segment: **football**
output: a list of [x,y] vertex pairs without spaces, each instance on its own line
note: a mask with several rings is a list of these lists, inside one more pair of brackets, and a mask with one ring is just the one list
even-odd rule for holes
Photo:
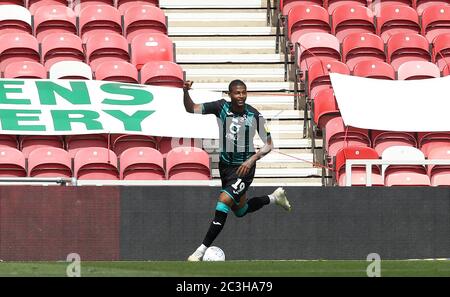
[[203,257],[203,261],[225,261],[225,255],[224,251],[220,248],[215,246],[211,246],[206,250],[204,255]]

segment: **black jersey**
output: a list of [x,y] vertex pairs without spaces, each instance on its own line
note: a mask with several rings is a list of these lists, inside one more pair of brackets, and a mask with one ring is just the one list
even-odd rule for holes
[[266,126],[266,122],[263,116],[254,108],[246,103],[243,113],[236,113],[231,110],[231,102],[222,99],[217,101],[202,104],[202,114],[213,114],[217,117],[220,133],[220,162],[231,165],[239,165],[255,154],[255,150],[253,141],[256,131],[264,143],[267,143],[267,140],[270,136],[270,132]]

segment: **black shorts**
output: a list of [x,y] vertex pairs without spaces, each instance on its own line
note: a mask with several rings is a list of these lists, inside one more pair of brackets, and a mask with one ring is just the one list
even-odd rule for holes
[[238,205],[242,196],[244,195],[250,186],[254,178],[256,165],[252,167],[250,171],[246,176],[242,177],[238,177],[236,172],[241,165],[229,165],[219,162],[219,170],[222,183],[222,187],[221,192],[227,193],[232,199],[235,204]]

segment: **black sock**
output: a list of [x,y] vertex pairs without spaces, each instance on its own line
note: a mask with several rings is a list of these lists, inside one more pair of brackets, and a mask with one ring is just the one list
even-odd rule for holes
[[257,197],[252,198],[246,203],[248,204],[248,208],[245,214],[250,213],[256,211],[260,209],[265,205],[268,205],[270,202],[270,200],[268,196],[266,195],[267,196]]
[[203,241],[203,244],[207,247],[211,246],[212,243],[216,238],[223,228],[225,224],[227,216],[227,213],[217,210],[216,209],[214,219],[211,223],[208,231]]

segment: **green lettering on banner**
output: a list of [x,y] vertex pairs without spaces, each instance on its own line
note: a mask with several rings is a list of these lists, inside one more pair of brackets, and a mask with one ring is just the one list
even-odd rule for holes
[[42,105],[57,105],[56,98],[56,94],[57,94],[72,104],[76,105],[89,104],[91,103],[89,94],[87,86],[85,82],[80,81],[74,82],[70,82],[71,89],[66,88],[55,83],[50,81],[35,81],[38,91],[40,101]]
[[43,125],[23,125],[19,124],[19,121],[39,121],[39,116],[18,115],[21,114],[41,114],[41,110],[32,110],[0,109],[0,119],[2,130],[17,131],[46,131],[46,127]]
[[[83,123],[86,127],[87,130],[102,130],[103,128],[101,122],[97,120],[100,114],[94,111],[84,110],[52,110],[51,112],[55,131],[72,131],[71,123]],[[70,117],[75,115],[79,117]]]
[[142,131],[141,122],[146,118],[155,112],[151,110],[141,110],[137,111],[132,115],[130,116],[126,114],[120,110],[102,110],[106,113],[118,119],[122,122],[124,126],[124,130],[129,131]]
[[101,90],[107,93],[119,95],[125,95],[130,96],[133,98],[128,100],[109,98],[105,98],[101,104],[118,105],[129,105],[127,106],[136,105],[141,105],[149,103],[153,100],[153,94],[150,92],[143,89],[135,89],[138,88],[144,88],[145,86],[134,85],[130,84],[111,83],[107,83],[100,86]]
[[30,105],[31,103],[30,99],[12,99],[7,97],[7,94],[10,93],[16,94],[23,93],[22,88],[9,88],[4,86],[7,85],[24,85],[24,81],[16,80],[12,81],[12,80],[3,81],[5,80],[1,81],[0,82],[0,104],[23,104]]

